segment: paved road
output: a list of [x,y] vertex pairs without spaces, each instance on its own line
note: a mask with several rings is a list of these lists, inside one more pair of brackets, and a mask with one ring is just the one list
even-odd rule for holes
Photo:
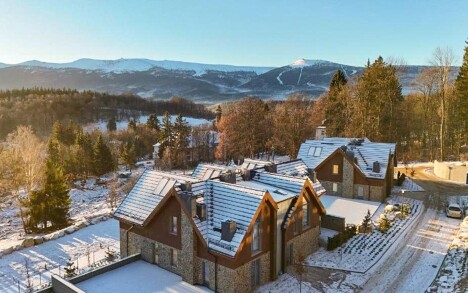
[[[440,180],[434,175],[426,171],[427,167],[416,167],[412,179],[419,185],[424,188],[426,192],[413,192],[405,193],[405,196],[423,200],[426,207],[425,216],[421,218],[412,235],[406,242],[401,244],[396,253],[377,269],[362,288],[362,292],[424,292],[434,279],[443,260],[450,244],[459,228],[460,220],[447,218],[444,213],[444,209],[448,196],[453,195],[468,194],[468,187]],[[405,173],[405,168],[397,168],[395,172],[400,171]]]
[[[424,292],[435,277],[453,238],[458,230],[460,220],[447,218],[443,212],[448,196],[455,195],[468,194],[468,187],[441,180],[429,172],[424,171],[429,167],[414,167],[415,173],[411,178],[419,185],[424,188],[426,192],[406,192],[404,196],[422,200],[427,210],[420,218],[411,235],[406,241],[402,241],[393,256],[389,258],[373,271],[361,275],[335,270],[316,268],[305,268],[303,279],[308,282],[319,291],[326,292],[331,288],[336,292]],[[356,286],[346,278],[355,279],[358,283],[363,282],[361,286]],[[399,171],[409,174],[404,168],[396,168],[395,172]],[[291,268],[290,273],[297,276],[295,270]]]

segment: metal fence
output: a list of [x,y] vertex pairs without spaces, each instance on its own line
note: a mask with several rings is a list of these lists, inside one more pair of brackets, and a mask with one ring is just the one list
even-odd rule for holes
[[[80,275],[113,262],[114,262],[120,258],[119,247],[117,246],[104,245],[100,242],[95,244],[86,246],[86,253],[75,259],[64,260],[71,263],[70,267],[66,265],[50,266],[46,264],[39,267],[30,265],[26,260],[21,269],[19,269],[24,278],[19,279],[15,277],[0,273],[0,286],[3,287],[1,291],[3,293],[11,293],[34,292],[51,286],[51,275],[55,274],[65,278],[70,277],[67,273],[66,269],[69,267],[73,268],[72,276]],[[112,256],[105,252],[112,252]]]

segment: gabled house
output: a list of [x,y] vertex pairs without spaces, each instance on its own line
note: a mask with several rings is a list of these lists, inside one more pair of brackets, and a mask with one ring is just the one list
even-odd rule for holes
[[316,173],[316,177],[326,189],[327,194],[374,201],[384,201],[386,197],[390,194],[393,183],[393,170],[396,165],[395,144],[391,143],[375,143],[365,139],[331,138],[325,138],[321,140],[309,140],[302,144],[298,154],[298,158],[302,159],[307,165],[311,169]]
[[[143,259],[182,276],[183,280],[191,284],[203,284],[218,292],[251,291],[258,286],[275,279],[280,272],[284,272],[286,265],[298,262],[301,256],[305,256],[313,252],[318,246],[320,216],[326,213],[309,178],[299,178],[255,171],[243,175],[243,180],[236,181],[236,177],[220,175],[217,179],[203,179],[155,171],[146,171],[115,212],[115,217],[120,223],[121,255],[126,256],[140,252]],[[201,170],[218,170],[215,165],[212,169],[199,166]],[[224,182],[228,178],[232,183]]]

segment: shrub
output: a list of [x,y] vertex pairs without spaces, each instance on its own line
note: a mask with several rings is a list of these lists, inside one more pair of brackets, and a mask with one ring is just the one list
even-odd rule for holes
[[352,225],[351,224],[347,225],[344,231],[339,233],[332,237],[328,237],[327,250],[331,251],[339,247],[345,243],[351,238],[356,235],[357,231],[356,230],[356,225]]

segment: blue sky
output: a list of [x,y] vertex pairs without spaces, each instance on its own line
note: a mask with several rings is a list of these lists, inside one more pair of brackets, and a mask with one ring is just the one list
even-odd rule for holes
[[66,62],[85,57],[103,59],[129,58],[133,57],[241,65],[276,66],[288,64],[299,58],[328,60],[351,65],[364,65],[369,57],[372,61],[378,56],[403,58],[408,64],[426,64],[436,46],[453,48],[460,64],[468,31],[468,1],[405,1],[401,0],[335,1],[291,1],[269,0],[233,1],[229,0],[141,1],[82,1],[62,0],[20,1],[0,0],[0,62],[15,63],[33,59],[54,62]]

